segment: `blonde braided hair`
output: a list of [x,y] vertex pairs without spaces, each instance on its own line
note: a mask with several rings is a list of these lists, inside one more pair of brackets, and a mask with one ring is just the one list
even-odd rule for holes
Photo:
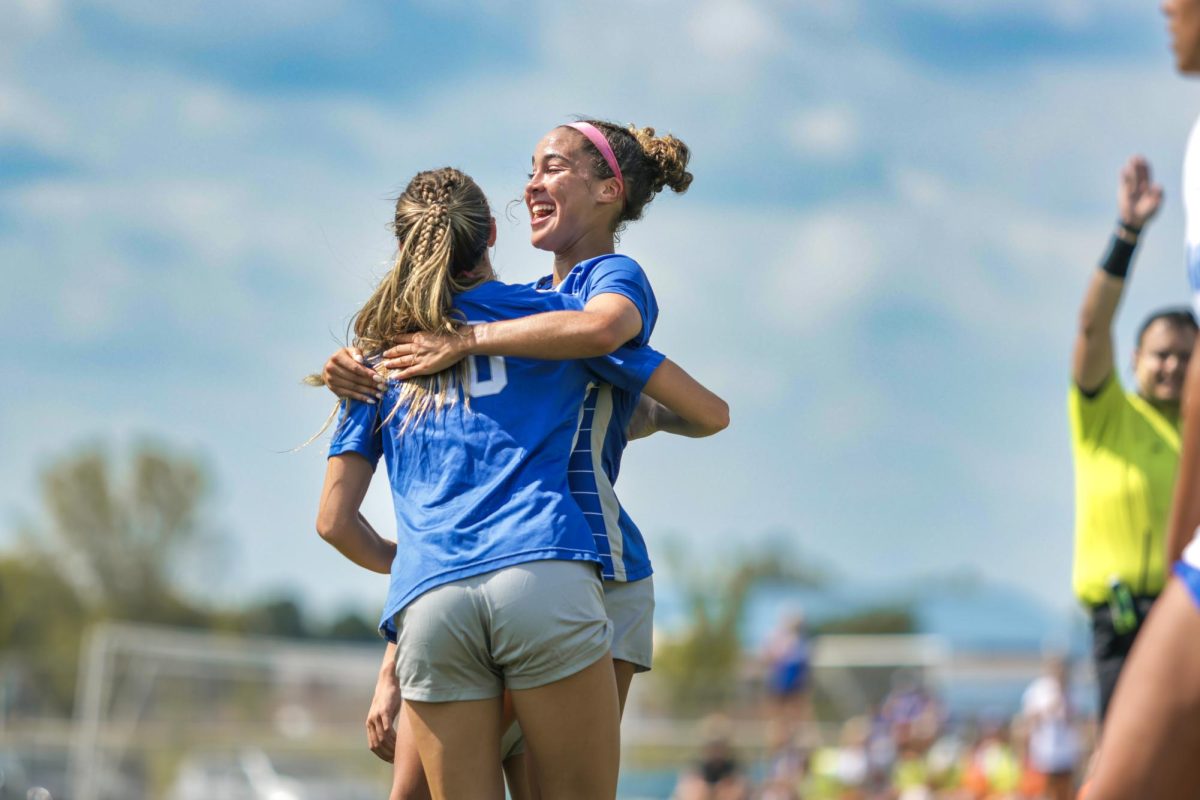
[[[491,276],[475,271],[486,254],[492,217],[485,195],[472,179],[460,171],[449,167],[417,174],[397,200],[392,227],[398,241],[398,253],[392,270],[385,276],[353,320],[354,345],[365,353],[377,353],[389,347],[398,334],[421,332],[454,334],[464,320],[453,306],[453,297]],[[399,402],[388,417],[389,421],[403,404],[406,408],[400,432],[465,395],[466,361],[434,375],[405,380]]]

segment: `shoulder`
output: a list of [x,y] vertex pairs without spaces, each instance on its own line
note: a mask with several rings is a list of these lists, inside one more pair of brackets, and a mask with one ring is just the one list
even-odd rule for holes
[[645,273],[639,262],[624,254],[613,253],[604,255],[581,263],[577,267],[583,280],[594,280],[599,277],[619,275],[634,277],[645,279]]
[[1120,428],[1119,421],[1132,406],[1129,398],[1125,392],[1115,370],[1095,392],[1086,393],[1072,381],[1068,394],[1068,410],[1073,436],[1077,443],[1114,437]]
[[549,311],[564,310],[577,310],[582,306],[577,298],[551,291],[540,290],[528,285],[509,284],[498,281],[491,281],[455,297],[455,306],[472,322],[490,321],[517,317]]
[[654,307],[654,293],[646,273],[634,259],[622,254],[607,254],[580,264],[576,279],[569,290],[587,300],[596,295],[606,293],[614,293],[623,295],[634,301],[641,308]]
[[1078,408],[1083,409],[1128,405],[1129,401],[1119,378],[1114,370],[1099,387],[1091,391],[1085,391],[1072,380],[1068,393],[1068,402],[1072,409]]

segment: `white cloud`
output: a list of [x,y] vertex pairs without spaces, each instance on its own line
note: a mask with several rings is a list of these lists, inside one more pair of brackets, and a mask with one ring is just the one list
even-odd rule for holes
[[[15,35],[36,37],[50,33],[63,22],[63,8],[60,0],[17,0],[9,8],[6,17],[6,27]],[[0,37],[1,41],[8,37]]]
[[800,153],[809,158],[844,159],[857,154],[859,147],[860,134],[857,120],[852,110],[844,107],[822,107],[802,111],[794,116],[790,125],[791,139]]
[[269,41],[273,37],[300,37],[317,39],[320,32],[332,35],[352,29],[372,14],[344,0],[263,0],[253,3],[242,3],[231,0],[182,0],[170,3],[160,3],[153,0],[85,0],[79,5],[111,17],[131,29],[165,35],[186,35],[191,43],[206,41]]
[[688,31],[694,44],[703,55],[720,60],[732,60],[754,55],[761,55],[777,46],[779,42],[773,22],[764,10],[748,0],[709,0],[693,10],[688,25]]
[[1116,0],[972,0],[968,3],[957,0],[905,0],[905,5],[933,11],[958,19],[1016,18],[1021,17],[1048,21],[1064,29],[1078,29],[1092,21],[1103,11],[1125,9],[1129,6]]
[[885,267],[884,258],[888,246],[882,241],[887,234],[878,227],[879,220],[866,213],[867,208],[831,209],[796,217],[774,240],[782,243],[781,251],[768,261],[766,308],[780,327],[799,336],[822,328],[843,314],[847,307],[875,294],[880,289],[879,278]]
[[47,102],[38,98],[12,80],[6,80],[0,74],[0,143],[9,145],[20,144],[50,151],[60,155],[68,155],[73,132],[71,128]]

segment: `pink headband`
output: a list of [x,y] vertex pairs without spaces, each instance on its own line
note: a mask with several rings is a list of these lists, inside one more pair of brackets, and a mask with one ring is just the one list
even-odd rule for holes
[[576,130],[584,135],[593,144],[603,157],[617,179],[622,189],[624,188],[623,176],[615,155],[605,136],[592,124],[585,122],[575,122],[564,125]]

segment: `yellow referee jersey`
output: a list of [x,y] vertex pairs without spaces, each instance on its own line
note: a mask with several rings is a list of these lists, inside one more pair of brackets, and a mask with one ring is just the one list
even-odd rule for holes
[[1106,602],[1112,577],[1120,578],[1138,595],[1158,595],[1165,581],[1165,533],[1179,460],[1180,442],[1178,413],[1165,414],[1138,395],[1125,392],[1114,373],[1094,397],[1088,397],[1072,384],[1068,399],[1075,471],[1076,511],[1073,589],[1084,604],[1094,605]]

